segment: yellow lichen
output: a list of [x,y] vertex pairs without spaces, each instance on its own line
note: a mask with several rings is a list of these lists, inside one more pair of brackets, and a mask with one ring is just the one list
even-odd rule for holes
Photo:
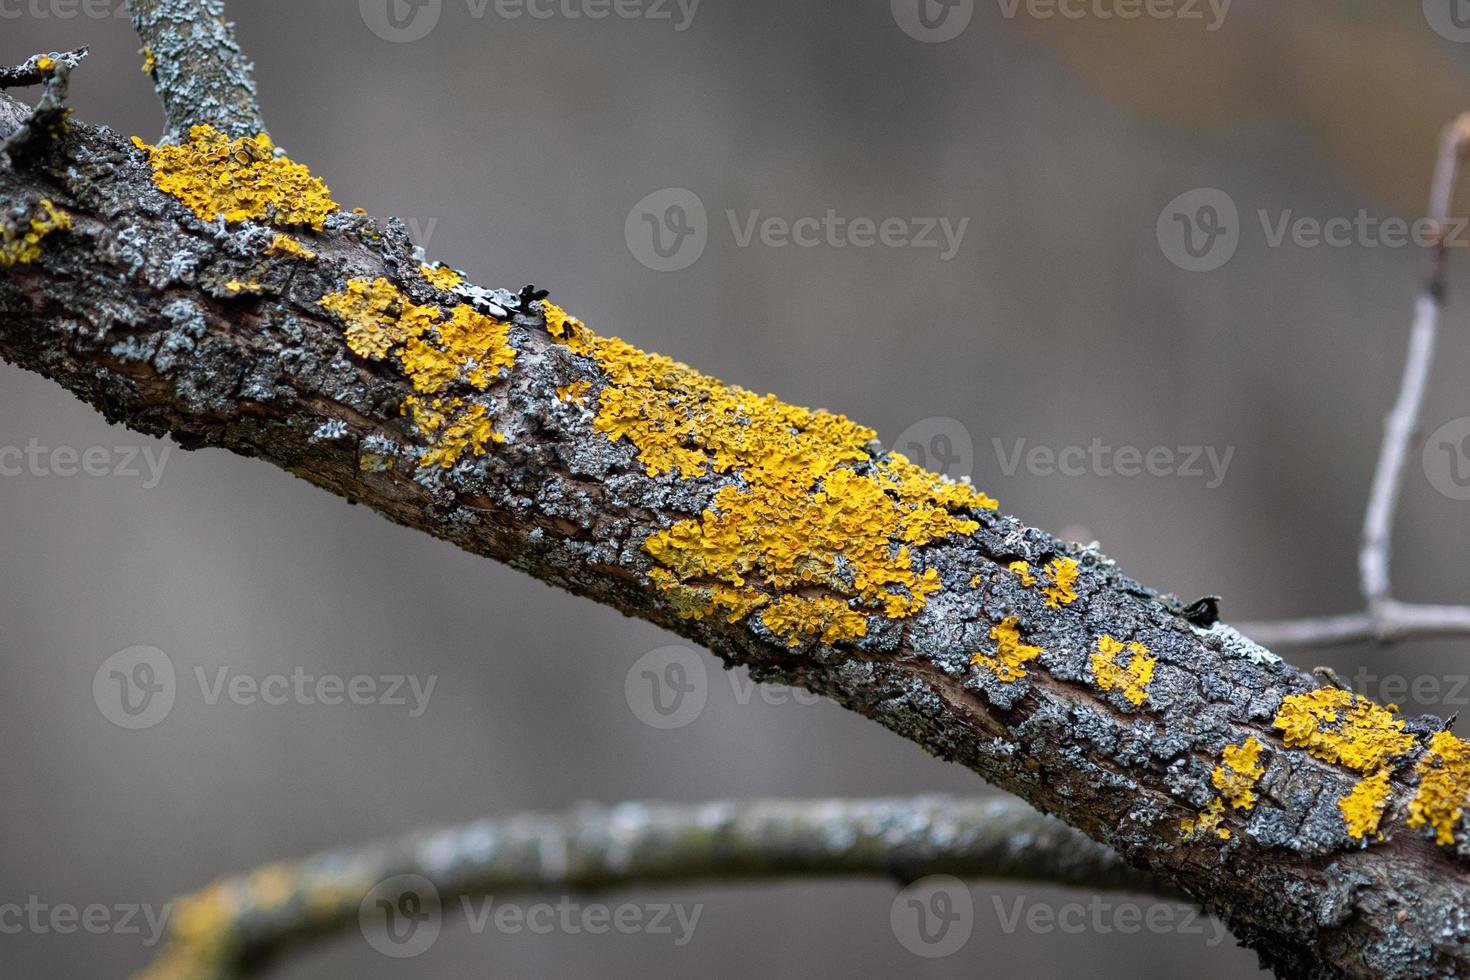
[[[1256,802],[1255,787],[1266,771],[1259,761],[1264,746],[1253,735],[1239,745],[1227,744],[1222,751],[1220,763],[1212,770],[1211,782],[1218,793],[1196,819],[1187,819],[1181,823],[1181,830],[1187,839],[1203,837],[1213,832],[1223,841],[1231,837],[1229,830],[1219,826],[1228,810],[1238,809],[1251,810]],[[1122,647],[1114,641],[1107,648]],[[1135,650],[1135,664],[1139,658]]]
[[1018,575],[1023,586],[1027,588],[1031,588],[1035,586],[1036,580],[1028,564],[1023,560],[1018,560],[1009,564],[1008,569]]
[[1217,797],[1194,819],[1181,820],[1180,829],[1185,839],[1197,839],[1213,834],[1221,840],[1229,840],[1232,835],[1228,828],[1221,826],[1225,813],[1223,802]]
[[277,154],[267,134],[233,140],[209,125],[192,127],[189,142],[178,146],[151,146],[134,136],[134,145],[148,155],[156,187],[187,205],[201,220],[235,222],[255,220],[282,226],[306,225],[321,231],[328,216],[340,209],[324,183],[303,166]]
[[[797,647],[803,638],[810,636],[820,637],[823,643],[843,642],[860,638],[866,634],[867,619],[864,614],[851,608],[847,603],[829,596],[810,598],[786,593],[769,604],[761,615],[763,623],[776,634],[788,638],[788,646]],[[736,590],[727,590],[737,602],[751,601],[746,595]],[[718,605],[720,597],[714,597]]]
[[592,353],[594,337],[583,322],[573,317],[563,309],[550,301],[543,301],[542,306],[548,334],[574,353],[588,356]]
[[442,291],[447,292],[463,283],[463,278],[454,270],[446,266],[440,266],[420,265],[420,271],[425,280]]
[[1255,802],[1254,786],[1266,772],[1259,762],[1263,745],[1252,735],[1241,746],[1227,745],[1222,752],[1221,763],[1213,769],[1212,782],[1222,799],[1235,809],[1251,809]]
[[319,302],[323,308],[334,314],[346,324],[346,336],[350,349],[362,357],[375,360],[385,357],[394,348],[426,333],[439,312],[434,308],[415,306],[404,293],[386,279],[380,278],[372,281],[351,280],[344,291],[326,296]]
[[996,653],[992,656],[977,652],[972,658],[971,665],[988,667],[1000,681],[1008,683],[1018,680],[1027,674],[1022,665],[1040,656],[1044,652],[1041,647],[1022,643],[1017,617],[1011,616],[992,628],[989,635],[996,644]]
[[43,56],[37,59],[36,66],[38,70],[45,72],[50,72],[56,67],[56,63],[55,59],[49,56]]
[[[593,358],[604,379],[593,427],[615,442],[628,441],[647,474],[690,479],[713,474],[734,474],[741,480],[721,488],[703,514],[649,537],[644,547],[666,573],[653,579],[660,589],[675,595],[682,616],[728,615],[773,600],[761,620],[788,642],[820,637],[829,642],[863,636],[868,615],[903,618],[917,612],[940,587],[937,571],[918,567],[912,549],[956,535],[971,535],[980,525],[965,513],[996,508],[995,502],[967,485],[926,471],[896,453],[875,458],[868,446],[876,433],[836,414],[805,409],[714,380],[668,358],[639,350],[615,338],[601,338],[557,305],[542,302],[547,332],[572,352]],[[694,595],[708,597],[704,608],[689,605]]]
[[309,261],[317,259],[316,253],[291,236],[281,234],[277,234],[266,251],[266,255],[274,257],[294,257]]
[[1414,768],[1420,783],[1408,807],[1407,825],[1415,828],[1427,826],[1434,830],[1436,843],[1442,845],[1454,843],[1454,832],[1462,816],[1467,799],[1470,795],[1470,743],[1445,730],[1432,736],[1426,753]]
[[1285,698],[1272,724],[1282,732],[1285,746],[1304,748],[1313,757],[1363,773],[1366,777],[1337,802],[1351,836],[1359,838],[1376,831],[1391,794],[1389,779],[1393,762],[1413,749],[1415,741],[1404,729],[1404,722],[1393,717],[1394,706],[1382,707],[1366,698],[1331,686]]
[[583,404],[587,393],[591,387],[591,383],[586,380],[579,380],[569,385],[556,388],[557,397],[561,401],[579,405]]
[[256,280],[243,281],[236,279],[232,279],[225,283],[225,289],[233,294],[248,293],[259,293],[264,289],[263,284]]
[[[1098,649],[1091,656],[1091,663],[1098,686],[1105,692],[1120,691],[1125,699],[1135,706],[1141,706],[1147,698],[1147,691],[1157,660],[1149,656],[1149,648],[1135,641],[1124,644],[1109,635],[1103,635],[1098,642]],[[1132,655],[1126,665],[1118,663],[1118,656],[1126,651]]]
[[146,74],[152,74],[157,66],[156,56],[151,48],[147,47],[142,49],[143,59],[142,71]]
[[1045,590],[1046,605],[1055,608],[1072,603],[1078,598],[1074,588],[1079,572],[1078,562],[1070,558],[1059,557],[1052,560],[1044,570],[1052,582]]
[[1331,687],[1286,697],[1273,722],[1274,727],[1284,733],[1285,746],[1305,748],[1312,756],[1326,762],[1340,764],[1362,773],[1374,772],[1414,748],[1414,738],[1403,731],[1405,723],[1395,719],[1390,711],[1359,695]]
[[432,439],[431,446],[420,455],[420,466],[452,469],[467,453],[473,456],[484,455],[490,443],[505,442],[504,435],[495,431],[486,406],[481,403],[467,403],[460,398],[426,400],[410,395],[404,406],[405,414],[411,415],[421,433]]
[[0,266],[7,267],[35,262],[41,256],[41,243],[49,235],[57,231],[70,230],[73,225],[71,216],[66,212],[57,208],[49,198],[39,200],[39,213],[34,213],[13,226],[8,222],[0,222]]
[[1338,801],[1338,806],[1344,818],[1349,835],[1357,839],[1362,839],[1369,833],[1377,833],[1382,816],[1391,795],[1390,779],[1391,769],[1384,768],[1360,781],[1350,792]]
[[349,348],[358,355],[374,361],[393,355],[417,392],[404,402],[403,411],[432,445],[420,455],[420,466],[451,469],[467,455],[481,456],[491,443],[504,442],[504,436],[494,430],[487,406],[450,394],[455,385],[483,392],[516,363],[516,350],[508,344],[509,326],[463,304],[456,306],[446,316],[438,306],[419,306],[387,279],[351,280],[343,291],[325,296],[319,303],[343,322]]

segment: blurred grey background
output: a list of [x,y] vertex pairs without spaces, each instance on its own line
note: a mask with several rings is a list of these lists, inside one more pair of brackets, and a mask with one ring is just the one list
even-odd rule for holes
[[[703,0],[689,22],[673,2],[633,19],[572,17],[587,0],[559,0],[542,20],[471,0],[446,0],[428,36],[403,44],[377,36],[355,0],[231,2],[276,140],[329,181],[341,203],[404,218],[426,250],[489,285],[541,284],[597,329],[688,361],[727,381],[852,415],[893,441],[915,424],[931,449],[973,440],[973,459],[945,460],[1030,522],[1101,545],[1139,580],[1186,597],[1218,592],[1234,621],[1357,609],[1355,542],[1384,414],[1398,385],[1419,262],[1415,250],[1358,239],[1341,247],[1271,244],[1258,217],[1414,216],[1423,206],[1438,127],[1470,103],[1470,48],[1428,4],[1237,0],[1224,17],[1103,19],[1091,2],[1073,19],[1022,2],[979,2],[958,37],[932,44],[903,31],[904,1]],[[638,657],[677,639],[385,522],[256,461],[174,449],[159,479],[24,472],[0,478],[0,684],[0,903],[159,905],[224,873],[419,826],[594,800],[992,792],[974,777],[829,704],[771,703],[710,668],[708,707],[684,729],[655,731],[629,710],[623,680]],[[931,962],[906,953],[889,927],[890,885],[817,882],[622,892],[596,901],[703,903],[694,941],[676,948],[667,936],[474,935],[458,921],[419,959],[388,960],[352,934],[290,961],[275,977],[888,976],[1257,976],[1253,955],[1201,932],[1008,931],[998,910],[1091,901],[1084,892],[977,884],[975,934],[961,953]],[[85,43],[94,50],[71,87],[79,118],[155,139],[162,119],[118,0],[0,0],[0,62]],[[1395,584],[1401,598],[1448,603],[1470,599],[1470,504],[1435,491],[1415,449],[1399,526]],[[739,246],[727,216],[824,216],[829,208],[846,217],[970,219],[960,249]],[[404,707],[208,703],[194,675],[412,675],[438,683],[419,718]],[[38,377],[0,366],[0,447],[148,447]],[[1091,444],[1234,449],[1226,477],[1008,474],[1005,457],[1019,441],[1056,450]],[[19,977],[122,976],[148,961],[144,935],[0,931],[0,974]],[[93,677],[109,655],[138,644],[165,650],[180,675],[175,707],[158,725],[134,732],[113,725],[93,701]],[[1445,641],[1290,653],[1295,662],[1384,677],[1435,678],[1438,694],[1405,709],[1458,711],[1470,643]],[[624,237],[630,208],[660,188],[689,188],[709,208],[708,249],[689,269],[661,274],[641,265]],[[1179,269],[1155,233],[1166,204],[1194,188],[1222,189],[1239,210],[1237,253],[1209,273]],[[1426,431],[1470,414],[1467,261],[1453,255],[1451,308],[1426,413]]]

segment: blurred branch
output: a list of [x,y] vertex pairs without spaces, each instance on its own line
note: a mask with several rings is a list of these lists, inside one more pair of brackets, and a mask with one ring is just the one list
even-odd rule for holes
[[1377,604],[1372,612],[1362,612],[1316,618],[1240,624],[1239,630],[1257,642],[1269,646],[1325,646],[1369,640],[1392,642],[1418,637],[1449,636],[1470,636],[1470,607],[1407,604],[1389,600]]
[[53,76],[55,67],[59,65],[74,70],[89,52],[88,47],[81,47],[72,51],[63,53],[53,52],[34,55],[21,65],[12,67],[0,67],[0,89],[31,86],[45,83]]
[[1396,404],[1385,420],[1385,430],[1363,527],[1359,559],[1361,587],[1366,604],[1365,612],[1334,617],[1241,625],[1242,632],[1266,644],[1320,645],[1371,639],[1387,642],[1413,635],[1434,634],[1470,635],[1470,607],[1417,606],[1396,602],[1391,595],[1390,566],[1393,525],[1397,515],[1409,451],[1418,426],[1433,361],[1439,324],[1445,303],[1446,229],[1460,172],[1470,151],[1470,114],[1464,114],[1444,129],[1432,185],[1428,215],[1435,225],[1435,239],[1426,256],[1426,270],[1416,303],[1408,354]]
[[70,111],[65,104],[69,89],[70,72],[88,52],[86,47],[64,55],[36,55],[17,68],[10,70],[18,85],[44,84],[43,92],[36,105],[11,134],[0,140],[0,150],[12,165],[23,164],[41,148],[61,135]]
[[224,0],[128,0],[136,32],[144,44],[145,61],[165,110],[167,128],[163,140],[174,143],[186,140],[191,126],[208,124],[233,137],[254,136],[265,130],[251,65],[244,57],[234,35],[234,25],[225,19]]
[[901,884],[939,873],[970,879],[1007,879],[1181,898],[1178,891],[1148,874],[1129,868],[1115,852],[1014,799],[923,797],[863,800],[786,800],[696,804],[638,803],[580,807],[562,814],[526,814],[477,821],[460,827],[424,831],[372,845],[333,851],[222,880],[174,904],[169,942],[138,980],[220,980],[245,976],[293,945],[359,927],[362,903],[381,884],[401,876],[417,876],[415,896],[427,910],[466,897],[531,892],[590,892],[636,885],[772,880],[793,877],[879,877]]

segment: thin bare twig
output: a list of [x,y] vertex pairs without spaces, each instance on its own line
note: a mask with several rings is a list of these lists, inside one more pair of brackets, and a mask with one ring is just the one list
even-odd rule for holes
[[1115,852],[1014,799],[935,798],[721,802],[692,805],[644,803],[581,807],[562,814],[526,814],[411,834],[395,841],[330,852],[227,879],[179,902],[171,918],[172,938],[140,980],[222,980],[242,976],[293,942],[357,927],[363,901],[403,876],[415,876],[416,897],[425,909],[469,896],[520,892],[595,891],[632,885],[776,879],[794,876],[881,877],[901,884],[939,872],[965,878],[1026,880],[1180,898],[1176,889],[1126,865]]
[[1325,618],[1242,625],[1240,631],[1265,644],[1328,644],[1370,639],[1388,642],[1411,635],[1438,634],[1470,635],[1470,607],[1418,606],[1398,602],[1392,598],[1390,578],[1391,540],[1410,448],[1418,426],[1433,361],[1438,330],[1445,301],[1446,229],[1460,172],[1470,152],[1470,114],[1464,114],[1444,129],[1432,185],[1428,213],[1435,230],[1415,311],[1406,363],[1396,404],[1385,420],[1385,431],[1364,521],[1359,556],[1360,582],[1367,609],[1363,612]]
[[1239,625],[1238,630],[1264,646],[1324,646],[1368,640],[1391,642],[1418,637],[1470,635],[1470,607],[1410,604],[1389,600],[1378,604],[1373,612],[1365,611],[1334,616]]

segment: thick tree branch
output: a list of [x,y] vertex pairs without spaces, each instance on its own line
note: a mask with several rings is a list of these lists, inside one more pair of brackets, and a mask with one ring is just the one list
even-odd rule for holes
[[254,68],[244,57],[234,35],[234,25],[226,20],[223,0],[128,0],[135,28],[144,46],[145,60],[165,109],[167,124],[164,142],[177,143],[186,140],[191,126],[208,124],[232,136],[255,136],[265,130],[252,73]]
[[589,805],[561,814],[525,814],[416,833],[396,840],[325,853],[223,880],[175,904],[170,940],[141,980],[223,980],[242,976],[297,942],[358,927],[361,904],[381,883],[408,874],[428,882],[444,907],[463,897],[538,892],[590,892],[635,885],[774,879],[795,876],[885,877],[902,884],[933,873],[976,879],[1022,880],[1177,897],[1166,885],[1127,866],[1114,852],[1015,800],[924,797],[869,800],[720,802],[697,805],[630,803],[610,807]]
[[[761,679],[798,685],[827,696],[1056,815],[1210,907],[1283,975],[1393,977],[1470,973],[1470,927],[1462,914],[1470,873],[1460,851],[1465,774],[1435,719],[1400,719],[1316,683],[1227,627],[1196,628],[1094,551],[1066,545],[859,439],[851,423],[745,394],[593,334],[532,292],[485,291],[420,263],[400,225],[381,230],[361,214],[312,212],[318,195],[295,174],[270,167],[259,143],[203,143],[177,158],[75,123],[57,151],[66,164],[0,172],[0,196],[31,216],[40,247],[0,269],[0,356],[56,380],[107,415],[142,431],[259,457],[383,515],[680,633]],[[214,192],[228,192],[227,213],[209,213]]]

